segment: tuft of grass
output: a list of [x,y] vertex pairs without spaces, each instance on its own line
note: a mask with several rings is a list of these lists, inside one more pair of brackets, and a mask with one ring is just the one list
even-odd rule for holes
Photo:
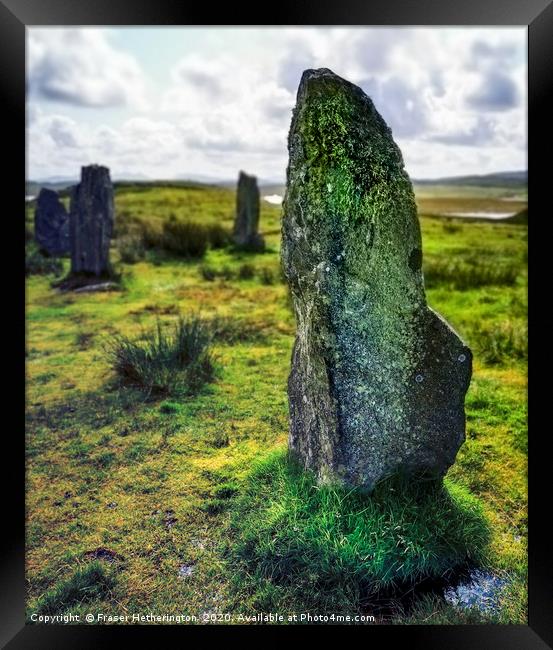
[[252,264],[248,263],[244,263],[239,267],[238,272],[238,278],[242,280],[252,279],[255,274],[255,268]]
[[166,400],[160,404],[159,409],[161,413],[166,414],[174,414],[179,412],[180,408],[180,404],[168,400]]
[[140,226],[143,243],[146,249],[151,249],[162,248],[163,244],[163,228],[159,223],[150,221],[141,221]]
[[210,247],[214,249],[220,249],[224,248],[229,245],[231,241],[231,237],[229,232],[221,224],[217,223],[207,224],[207,231],[209,243]]
[[451,259],[443,258],[441,259],[432,259],[424,263],[424,277],[426,286],[430,288],[439,285],[446,285],[459,290],[465,290],[489,285],[512,286],[516,283],[519,272],[519,266],[515,262],[499,264],[482,260]]
[[26,276],[35,275],[51,275],[60,276],[63,270],[63,264],[60,259],[43,255],[38,249],[33,249],[29,252],[27,252],[25,262],[25,272]]
[[211,444],[215,448],[222,448],[230,446],[230,439],[228,433],[223,430],[216,430],[212,438]]
[[219,278],[226,280],[230,280],[234,278],[234,273],[231,268],[225,265],[220,268],[215,267],[211,265],[207,265],[203,264],[205,265],[200,266],[199,271],[202,278],[207,281],[212,281]]
[[260,341],[266,338],[264,334],[263,329],[260,325],[254,322],[242,319],[237,319],[226,317],[219,317],[211,320],[210,325],[214,340],[228,344],[233,344],[252,341]]
[[27,223],[25,225],[25,240],[26,244],[31,242],[34,241],[35,234],[34,233],[34,228],[31,224]]
[[262,267],[259,271],[259,277],[262,284],[267,285],[273,285],[275,282],[275,275],[272,269],[267,267]]
[[466,489],[449,481],[410,482],[398,477],[381,483],[370,495],[338,486],[317,486],[313,474],[303,471],[282,452],[276,452],[258,465],[249,477],[243,493],[236,501],[231,526],[235,538],[229,550],[237,576],[236,585],[239,590],[254,594],[259,607],[288,606],[319,613],[358,610],[382,591],[397,586],[413,585],[426,578],[438,578],[453,568],[482,561],[486,556],[490,533],[481,505]]
[[190,221],[171,219],[163,223],[163,232],[162,239],[164,248],[171,252],[187,258],[200,258],[204,256],[207,250],[209,242],[209,234],[206,226]]
[[173,327],[163,327],[158,320],[156,327],[143,333],[141,337],[133,338],[120,334],[113,336],[105,345],[106,351],[114,369],[122,384],[138,387],[152,394],[169,395],[183,389],[190,394],[196,394],[202,386],[214,378],[214,362],[210,347],[212,336],[208,324],[198,316],[180,317]]
[[118,239],[117,242],[120,258],[123,263],[132,264],[144,259],[145,255],[145,248],[143,238],[135,234],[128,234]]
[[476,323],[472,335],[472,340],[480,356],[486,363],[491,365],[528,359],[528,339],[527,324],[509,320],[498,323]]
[[450,234],[455,234],[461,232],[462,228],[462,225],[451,221],[451,220],[447,219],[443,224],[442,228],[445,233]]
[[35,606],[30,613],[43,614],[58,614],[81,603],[101,599],[106,599],[114,588],[116,583],[113,573],[107,572],[105,567],[97,560],[78,568],[69,578],[60,582],[40,596]]

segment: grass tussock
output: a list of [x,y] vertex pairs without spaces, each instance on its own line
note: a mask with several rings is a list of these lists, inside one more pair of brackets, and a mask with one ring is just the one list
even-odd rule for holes
[[241,280],[249,280],[257,277],[260,283],[264,285],[274,285],[281,279],[277,271],[273,268],[267,266],[257,267],[249,263],[245,263],[240,265],[236,270],[227,265],[218,266],[211,264],[202,264],[199,268],[199,272],[202,279],[211,282],[217,279],[228,281],[236,279]]
[[139,338],[133,338],[120,334],[114,336],[105,346],[109,359],[116,374],[123,384],[133,386],[144,390],[149,394],[169,395],[183,390],[189,394],[196,394],[206,382],[212,381],[214,374],[214,361],[210,346],[212,335],[207,322],[196,316],[181,317],[171,326],[164,326],[158,321],[156,327],[143,333]]
[[498,263],[493,261],[462,259],[452,259],[442,258],[427,260],[424,265],[424,273],[425,285],[430,288],[440,285],[446,285],[458,290],[466,290],[489,285],[512,286],[516,283],[519,272],[518,264],[512,263]]
[[219,223],[207,224],[207,233],[210,247],[214,249],[222,249],[230,245],[231,239],[229,231],[220,224]]
[[255,341],[260,342],[266,339],[266,335],[263,325],[256,322],[243,319],[239,319],[219,317],[210,320],[210,328],[213,336],[213,340],[230,345],[238,343],[251,342]]
[[340,487],[318,487],[311,473],[303,472],[281,452],[258,465],[251,475],[244,492],[238,500],[231,526],[235,534],[230,553],[243,570],[239,588],[256,594],[256,605],[269,608],[278,604],[319,612],[357,611],[380,591],[397,585],[414,584],[426,578],[438,578],[453,567],[482,560],[485,555],[490,533],[479,502],[463,488],[453,483],[429,482],[412,483],[398,479],[382,482],[370,496]]
[[26,253],[25,266],[25,272],[26,276],[35,275],[53,275],[57,277],[61,275],[63,271],[63,262],[58,258],[45,256],[38,249],[34,249]]
[[238,278],[242,280],[246,280],[251,279],[255,276],[255,266],[249,263],[241,264],[238,270]]
[[219,268],[213,265],[202,265],[199,269],[200,274],[203,279],[210,282],[214,281],[216,279],[230,280],[235,277],[235,273],[229,266],[225,265]]
[[474,328],[471,339],[476,349],[477,353],[484,362],[490,365],[501,364],[511,361],[520,361],[528,358],[528,333],[526,323],[508,320],[500,323],[477,323]]
[[72,576],[55,584],[52,588],[39,597],[35,606],[30,613],[42,614],[59,614],[82,603],[108,598],[115,585],[115,579],[112,573],[108,571],[100,561],[93,561],[77,569]]
[[202,224],[189,219],[179,219],[173,214],[163,222],[149,220],[123,213],[118,220],[116,231],[117,244],[122,262],[131,264],[143,259],[146,250],[164,250],[177,255],[192,259],[203,258],[208,248],[217,249],[223,249],[231,244],[230,232],[221,223],[212,223]]
[[190,221],[178,221],[174,219],[170,219],[163,224],[163,248],[175,254],[188,258],[200,258],[204,256],[207,250],[209,242],[208,229],[203,225]]
[[117,245],[120,256],[120,260],[124,263],[129,264],[134,264],[144,259],[146,250],[143,239],[141,236],[134,234],[129,234],[122,237],[117,240]]

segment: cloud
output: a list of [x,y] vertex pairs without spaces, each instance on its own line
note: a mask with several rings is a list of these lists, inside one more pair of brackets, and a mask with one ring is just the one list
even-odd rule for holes
[[28,51],[28,65],[27,80],[29,93],[41,99],[83,107],[101,107],[128,106],[138,109],[145,107],[145,85],[141,69],[133,57],[127,53],[116,50],[108,41],[106,32],[98,29],[70,28],[65,29],[53,28],[38,29],[33,27],[29,30]]
[[491,43],[477,38],[470,47],[468,56],[467,67],[475,69],[488,69],[497,65],[504,66],[510,66],[516,58],[519,49],[518,44],[512,41]]
[[[192,39],[167,44],[167,52],[180,52],[175,61],[160,55],[159,75],[154,78],[158,53],[149,50],[144,70],[149,70],[153,79],[146,79],[138,63],[144,55],[137,49],[138,35],[117,42],[133,44],[134,50],[123,51],[114,47],[111,30],[29,29],[29,102],[28,106],[29,160],[33,175],[55,175],[62,166],[67,174],[77,165],[100,161],[116,170],[163,178],[181,177],[193,174],[232,179],[239,167],[265,178],[283,179],[287,162],[287,136],[300,75],[306,68],[327,67],[364,88],[391,128],[415,176],[478,172],[515,166],[523,157],[526,144],[524,102],[524,30],[391,28],[339,28],[223,29],[198,28]],[[85,111],[83,107],[120,106],[119,111]],[[144,103],[148,83],[158,87],[149,104]]]
[[427,124],[428,107],[421,92],[398,77],[393,76],[383,81],[373,78],[363,81],[360,85],[371,98],[380,113],[393,131],[394,136],[401,138],[410,138],[416,136],[425,131]]
[[78,128],[75,122],[63,116],[53,116],[50,121],[49,127],[48,131],[53,141],[58,145],[62,147],[75,148],[79,147],[79,139]]
[[353,54],[356,63],[363,70],[372,74],[389,71],[393,64],[393,59],[397,52],[408,50],[412,45],[414,34],[412,30],[405,28],[375,28],[368,30],[361,30],[358,38],[354,39]]
[[213,98],[221,97],[223,93],[223,79],[232,72],[224,64],[223,60],[206,60],[196,55],[192,55],[178,62],[172,71],[172,79],[176,85],[184,83],[195,88],[196,92],[203,93]]
[[508,110],[518,105],[519,99],[517,88],[513,80],[504,73],[495,71],[489,71],[481,80],[477,89],[466,97],[467,105],[477,109],[493,111],[501,111]]
[[277,81],[280,86],[291,93],[296,94],[303,71],[316,66],[316,58],[309,45],[298,39],[290,43],[289,50],[279,62],[277,73]]
[[450,145],[473,146],[481,146],[494,141],[496,134],[496,129],[495,124],[492,120],[485,117],[478,117],[474,123],[466,128],[443,133],[434,133],[427,138],[432,141]]
[[235,57],[227,55],[207,57],[188,56],[177,62],[171,74],[173,85],[161,98],[161,112],[167,120],[178,125],[185,146],[201,150],[210,156],[223,152],[275,153],[286,151],[286,137],[295,96],[287,89],[279,85],[274,75],[268,74],[261,63],[251,62],[247,65]]

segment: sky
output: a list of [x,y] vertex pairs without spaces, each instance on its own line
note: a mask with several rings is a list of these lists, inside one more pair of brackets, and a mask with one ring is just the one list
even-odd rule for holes
[[78,178],[81,165],[96,163],[110,167],[113,178],[175,179],[179,178],[234,179],[241,168],[265,181],[284,182],[287,162],[287,137],[300,76],[306,68],[326,67],[363,88],[389,125],[401,149],[409,175],[416,179],[527,169],[526,77],[527,27],[510,28],[416,28],[404,27],[382,28],[214,28],[166,27],[88,28],[72,27],[27,28],[27,178],[37,180],[58,177]]

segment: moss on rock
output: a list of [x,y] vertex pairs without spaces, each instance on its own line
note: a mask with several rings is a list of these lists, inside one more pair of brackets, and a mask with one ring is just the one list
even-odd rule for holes
[[443,474],[452,463],[464,436],[464,398],[471,376],[471,352],[447,324],[426,305],[422,271],[422,244],[413,189],[391,131],[362,90],[326,69],[304,71],[300,85],[289,136],[289,161],[282,228],[282,264],[293,295],[297,327],[289,385],[291,422],[290,449],[323,481],[339,479],[347,483],[372,488],[381,479],[396,472]]

